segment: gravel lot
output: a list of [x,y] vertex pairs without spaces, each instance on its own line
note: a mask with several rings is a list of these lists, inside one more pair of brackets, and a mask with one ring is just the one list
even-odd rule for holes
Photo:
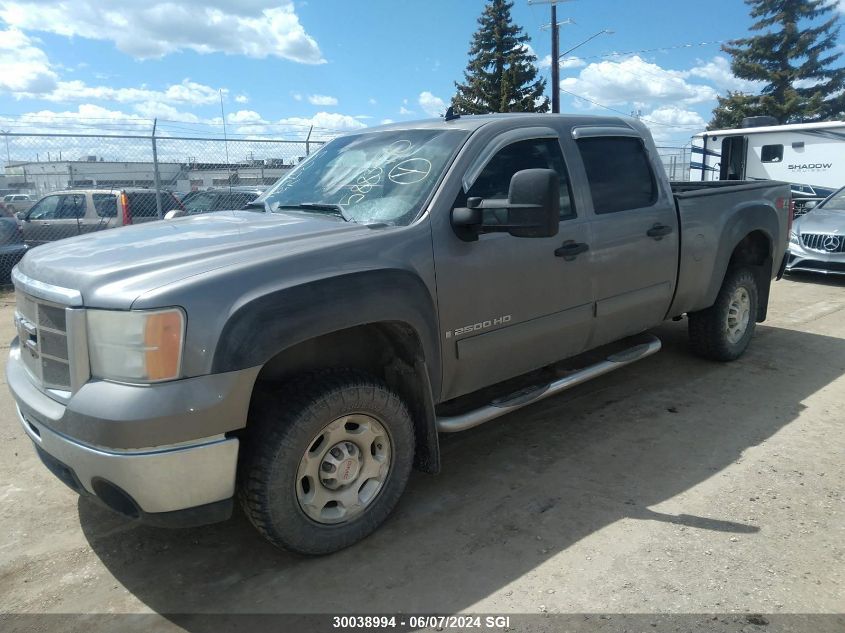
[[[265,544],[240,514],[225,524],[179,532],[136,526],[79,498],[45,471],[20,427],[7,388],[0,394],[0,613],[169,613],[188,612],[455,613],[840,613],[845,611],[845,459],[845,281],[801,275],[775,284],[770,314],[744,359],[727,366],[695,359],[686,350],[686,323],[667,323],[654,332],[664,340],[664,351],[635,365],[481,427],[443,439],[443,473],[436,477],[415,473],[398,510],[376,534],[355,547],[329,557],[308,560],[280,552]],[[13,296],[0,298],[0,341],[12,339]],[[136,621],[138,630],[178,630],[178,619],[157,616]],[[92,619],[68,627],[86,631],[107,630],[110,620]],[[46,627],[45,621],[11,619],[15,626]]]

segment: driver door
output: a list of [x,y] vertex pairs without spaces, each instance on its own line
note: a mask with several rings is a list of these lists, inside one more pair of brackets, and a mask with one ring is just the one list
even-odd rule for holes
[[[467,198],[507,199],[510,180],[517,171],[533,168],[553,169],[559,174],[561,203],[559,234],[546,238],[519,238],[506,233],[486,233],[473,242],[462,242],[447,224],[434,240],[438,300],[443,340],[443,398],[450,399],[544,366],[584,350],[591,332],[593,320],[592,294],[589,271],[590,250],[573,257],[564,257],[559,250],[564,243],[589,244],[589,219],[576,207],[570,186],[569,174],[557,131],[539,127],[547,133],[522,138],[494,139],[480,155],[481,166],[471,165],[465,178],[472,179],[470,186],[459,193],[453,207],[465,206]],[[497,210],[485,210],[485,222],[504,222],[507,214]]]
[[22,230],[25,243],[30,246],[36,246],[51,240],[49,233],[53,224],[58,218],[61,206],[62,195],[48,195],[42,199],[31,208],[22,223]]

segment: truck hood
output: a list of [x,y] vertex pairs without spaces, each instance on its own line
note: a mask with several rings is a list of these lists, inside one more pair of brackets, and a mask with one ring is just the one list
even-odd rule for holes
[[300,213],[268,214],[245,211],[231,211],[148,223],[79,236],[36,247],[27,253],[19,265],[21,272],[38,281],[80,291],[85,305],[127,310],[134,300],[144,293],[177,281],[249,259],[256,261],[279,259],[294,253],[333,245],[372,234],[373,230],[363,225],[345,222],[332,216]]
[[800,233],[815,233],[832,234],[836,233],[845,234],[845,211],[826,211],[822,208],[812,210],[799,218],[795,222],[796,227]]

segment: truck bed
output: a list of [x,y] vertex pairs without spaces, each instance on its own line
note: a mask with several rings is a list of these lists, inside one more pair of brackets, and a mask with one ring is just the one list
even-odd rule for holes
[[706,308],[713,303],[728,265],[733,248],[749,231],[749,227],[756,227],[765,240],[769,240],[775,272],[779,268],[787,247],[789,203],[791,191],[788,183],[764,180],[746,181],[671,182],[670,186],[674,196],[682,239],[680,250],[677,291],[668,317]]

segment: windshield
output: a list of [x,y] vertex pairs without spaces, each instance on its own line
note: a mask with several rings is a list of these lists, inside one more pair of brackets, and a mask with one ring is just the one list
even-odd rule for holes
[[400,130],[357,134],[339,138],[329,142],[277,183],[260,198],[274,212],[297,209],[307,212],[324,214],[335,206],[346,219],[359,223],[382,223],[394,225],[407,225],[415,219],[452,156],[466,137],[466,132],[458,130]]
[[843,188],[825,201],[818,208],[830,211],[845,211],[845,188]]

